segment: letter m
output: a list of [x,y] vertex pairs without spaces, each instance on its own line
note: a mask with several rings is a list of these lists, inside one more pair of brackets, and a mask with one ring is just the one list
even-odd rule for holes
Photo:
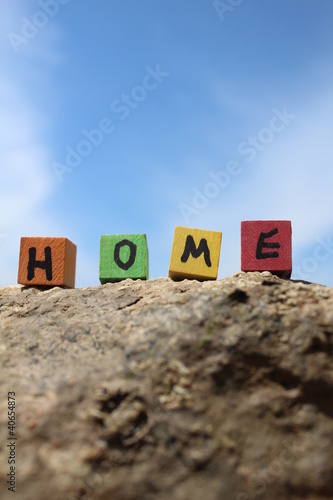
[[185,247],[181,260],[185,264],[191,254],[193,258],[197,258],[203,253],[204,253],[205,264],[209,267],[211,267],[210,251],[206,239],[202,238],[197,249],[193,237],[190,235],[188,235],[186,240]]

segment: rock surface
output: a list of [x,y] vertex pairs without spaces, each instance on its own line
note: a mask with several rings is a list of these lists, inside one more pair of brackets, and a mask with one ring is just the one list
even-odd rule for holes
[[144,282],[127,280],[117,284],[70,290],[55,288],[45,291],[15,287],[0,288],[0,353],[1,357],[0,444],[0,498],[15,498],[7,489],[8,460],[7,393],[15,390],[16,432],[16,498],[27,500],[121,499],[168,500],[333,499],[333,289],[318,285],[285,281],[266,273],[241,273],[220,281],[204,282],[190,281],[174,282],[166,278]]

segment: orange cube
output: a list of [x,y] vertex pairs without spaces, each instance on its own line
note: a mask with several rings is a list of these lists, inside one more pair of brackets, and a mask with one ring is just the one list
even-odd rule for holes
[[76,252],[77,248],[76,245],[66,238],[62,237],[21,237],[18,277],[18,283],[27,286],[60,286],[70,288],[75,288]]

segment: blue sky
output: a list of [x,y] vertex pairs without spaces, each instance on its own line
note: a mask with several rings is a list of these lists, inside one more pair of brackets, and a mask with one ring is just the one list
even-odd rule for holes
[[333,85],[333,2],[329,0],[228,0],[218,2],[199,0],[38,0],[0,0],[0,57],[0,285],[14,285],[17,279],[20,236],[66,236],[78,245],[76,286],[98,285],[99,240],[101,234],[147,233],[149,251],[150,277],[167,276],[175,225],[223,231],[219,279],[240,271],[240,221],[257,219],[287,219],[292,220],[294,279],[305,279],[333,286]]

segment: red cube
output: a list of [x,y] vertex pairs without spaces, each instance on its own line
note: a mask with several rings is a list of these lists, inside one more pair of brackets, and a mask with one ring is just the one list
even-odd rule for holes
[[282,278],[290,278],[292,270],[292,236],[291,221],[283,220],[272,220],[268,221],[241,221],[241,270],[246,272],[255,271],[268,271]]

